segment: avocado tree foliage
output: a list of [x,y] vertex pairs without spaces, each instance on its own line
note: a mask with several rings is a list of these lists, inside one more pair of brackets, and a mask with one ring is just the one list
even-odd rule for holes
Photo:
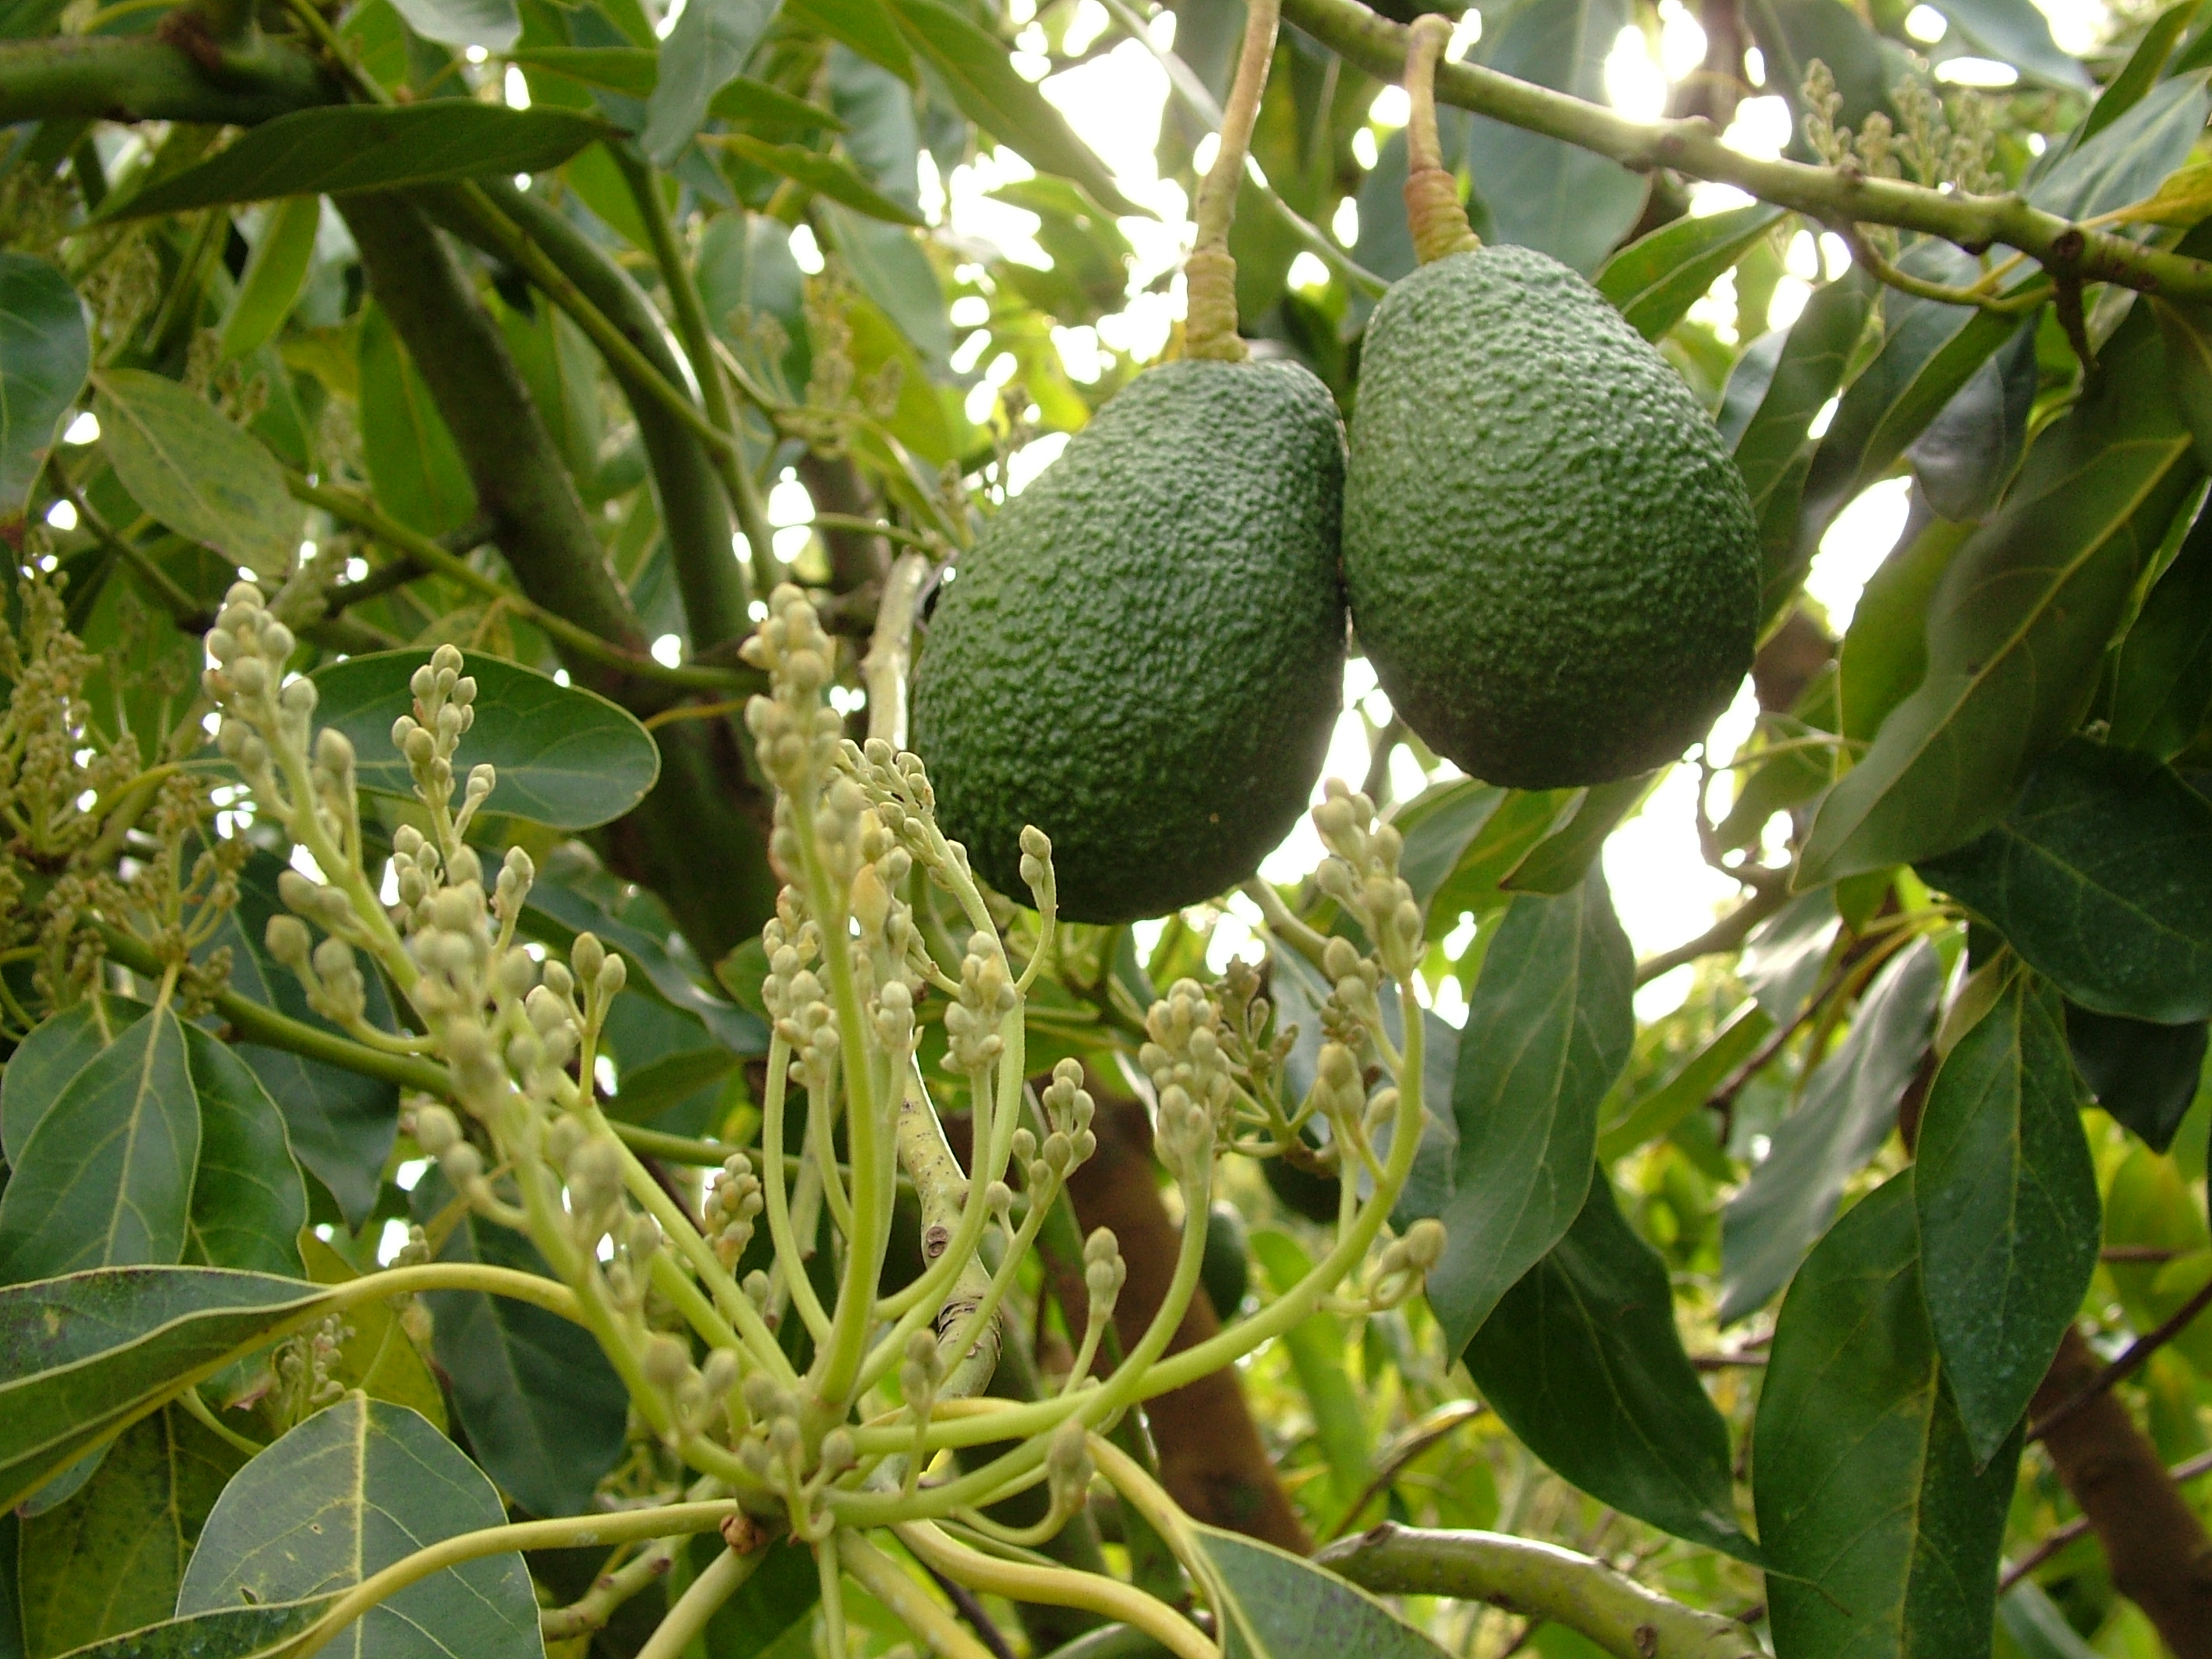
[[[2127,11],[2075,55],[2027,0],[1519,1],[1486,9],[1435,73],[1436,140],[1478,233],[1581,270],[1711,410],[1758,515],[1763,639],[1738,737],[1691,750],[1697,843],[1742,893],[1705,934],[1637,962],[1599,859],[1661,777],[1543,791],[1462,777],[1369,694],[1367,774],[1316,793],[1310,872],[1133,927],[1058,917],[1051,842],[1033,830],[969,864],[905,742],[908,684],[938,588],[1041,459],[1183,333],[1161,225],[1224,119],[1205,356],[1232,305],[1252,356],[1295,359],[1354,410],[1366,319],[1417,259],[1404,209],[1406,11],[1340,0],[1139,6],[1109,0],[0,0],[0,1656],[631,1655],[1539,1653],[1796,1659],[2212,1652],[2212,1318],[2203,1073],[2212,994],[2212,13]],[[1165,91],[1149,206],[1070,127],[1058,90],[1109,53]],[[1844,623],[1802,592],[1830,529],[1870,488],[1908,493],[1904,529]],[[1698,23],[1705,50],[1649,121],[1607,103],[1607,61]],[[1656,1016],[1633,994],[1670,973],[1692,984]],[[1232,902],[1261,949],[1228,951]]]

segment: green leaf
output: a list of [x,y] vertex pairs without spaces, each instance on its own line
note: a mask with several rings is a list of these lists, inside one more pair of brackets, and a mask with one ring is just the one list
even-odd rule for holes
[[[1467,161],[1493,222],[1491,240],[1537,248],[1586,275],[1595,270],[1638,216],[1647,192],[1646,181],[1609,160],[1563,142],[1478,117],[1470,124]],[[1585,99],[1604,100],[1604,62],[1631,12],[1622,0],[1557,0],[1556,3],[1520,6],[1510,11],[1493,40],[1487,33],[1480,43],[1484,62],[1492,70]]]
[[2068,151],[2027,193],[2033,205],[2070,219],[2092,218],[2148,198],[2187,158],[2212,111],[2203,71],[2192,71],[2160,82],[2124,112]]
[[[416,1411],[443,1432],[448,1426],[444,1393],[409,1333],[399,1310],[388,1299],[359,1302],[347,1310],[343,1328],[346,1333],[330,1374],[336,1379],[368,1395]],[[301,1243],[307,1275],[319,1285],[349,1284],[362,1276],[326,1243],[309,1233]]]
[[1705,1103],[1717,1088],[1754,1054],[1773,1030],[1773,1022],[1755,1000],[1741,1004],[1706,1045],[1662,1082],[1637,1097],[1601,1128],[1595,1146],[1598,1161],[1605,1165],[1668,1133]]
[[2003,509],[1958,550],[1938,583],[1927,615],[1928,665],[1923,682],[1887,718],[1869,750],[1826,797],[1810,834],[1797,879],[1807,885],[1933,856],[1963,843],[1996,822],[2033,765],[2065,738],[2085,711],[2102,655],[2138,578],[2198,474],[2179,418],[2166,398],[2143,393],[2157,332],[2140,307],[2106,347],[2106,372],[2080,405],[2039,435]]
[[2212,315],[2203,306],[2178,306],[2154,297],[2147,301],[2158,321],[2166,345],[2167,385],[2191,433],[2200,464],[2212,465]]
[[60,422],[82,389],[90,366],[90,348],[81,303],[67,276],[52,264],[27,254],[0,251],[0,528],[20,521]]
[[775,0],[696,0],[687,5],[660,50],[659,76],[646,106],[646,124],[638,141],[647,155],[659,167],[668,167],[697,133],[716,91],[741,72],[775,12]]
[[[457,1447],[412,1411],[355,1393],[305,1420],[251,1461],[228,1485],[208,1520],[178,1597],[180,1615],[237,1606],[240,1601],[273,1603],[348,1587],[441,1539],[504,1524],[507,1517],[491,1484]],[[521,1555],[514,1552],[463,1563],[419,1580],[368,1612],[324,1650],[363,1658],[465,1654],[472,1659],[543,1659],[537,1605]]]
[[857,283],[891,319],[909,343],[933,366],[943,365],[954,345],[945,301],[934,269],[916,239],[900,228],[832,207],[824,213],[837,249],[843,254]]
[[1634,961],[1600,870],[1593,869],[1579,890],[1562,896],[1518,896],[1497,925],[1462,1030],[1451,1103],[1460,1137],[1452,1198],[1440,1215],[1449,1231],[1445,1254],[1428,1279],[1427,1293],[1452,1354],[1462,1348],[1505,1293],[1565,1234],[1580,1212],[1591,1176],[1598,1106],[1627,1060],[1635,1027],[1630,999]]
[[1993,1456],[2019,1425],[2089,1285],[2101,1242],[2097,1178],[2079,1116],[2084,1100],[2069,1054],[2059,997],[2026,972],[2014,971],[1993,1005],[1949,1051],[1936,1076],[1921,1119],[1913,1182],[1928,1315],[1949,1389],[1978,1466]]
[[2212,514],[2200,514],[2166,570],[2158,577],[2121,645],[2114,669],[2109,740],[2116,746],[2168,761],[2191,744],[2212,710]]
[[[1810,63],[1817,58],[1829,67],[1842,101],[1837,119],[1854,131],[1862,130],[1867,114],[1878,109],[1887,112],[1887,68],[1878,40],[1857,9],[1840,0],[1753,0],[1743,15],[1764,57],[1767,83],[1786,98],[1794,117],[1802,115],[1802,88]],[[1802,138],[1792,148],[1802,151]]]
[[1702,216],[1686,216],[1650,233],[1612,255],[1599,270],[1593,283],[1645,339],[1656,342],[1673,327],[1723,273],[1731,269],[1783,215],[1784,210],[1764,204],[1753,203]]
[[1536,846],[1569,823],[1585,799],[1582,791],[1505,791],[1464,845],[1449,874],[1429,898],[1429,909],[1440,931],[1448,931],[1462,913],[1495,909],[1510,902],[1513,896],[1503,884]]
[[1940,0],[1937,8],[1960,31],[1964,40],[1984,56],[2013,65],[2030,78],[2059,88],[2085,89],[2094,84],[2081,65],[2055,43],[2046,17],[2031,0]]
[[[475,1291],[435,1291],[423,1297],[433,1320],[433,1350],[450,1383],[455,1408],[477,1458],[498,1486],[530,1513],[547,1517],[582,1513],[590,1506],[594,1486],[624,1450],[629,1397],[619,1376],[588,1331],[538,1308]],[[521,1234],[467,1217],[447,1236],[440,1261],[482,1261],[550,1277],[543,1259]],[[424,1176],[411,1194],[415,1217],[426,1224],[452,1200],[453,1191],[434,1170]]]
[[335,1593],[296,1601],[260,1606],[228,1607],[188,1617],[172,1619],[75,1650],[67,1659],[281,1659],[296,1638],[313,1624],[337,1597]]
[[[1146,210],[1121,195],[1105,164],[1078,137],[1058,111],[1011,66],[1004,43],[939,0],[884,0],[884,8],[908,45],[939,74],[961,110],[982,128],[1018,151],[1038,170],[1072,179],[1114,216],[1145,215]],[[856,41],[848,41],[866,56],[874,56]]]
[[157,1009],[120,1034],[71,1079],[32,1131],[0,1200],[0,1282],[18,1283],[97,1267],[176,1262],[184,1249],[202,1130],[180,1025],[167,1007]]
[[97,1006],[91,999],[51,1014],[33,1029],[0,1070],[0,1145],[10,1166],[20,1164],[32,1132],[73,1079],[106,1047],[113,1034],[136,1023],[148,1010],[144,1004],[121,998],[103,997]]
[[455,46],[480,46],[491,52],[503,52],[520,38],[521,26],[514,0],[392,0],[413,32],[428,40]]
[[[2106,82],[2071,142],[2077,146],[2133,106],[2160,79],[2175,45],[2198,8],[2196,0],[2186,0],[2170,7],[2153,20],[2121,70]],[[2177,72],[2193,67],[2185,61],[2172,64]]]
[[897,224],[919,227],[926,222],[917,210],[881,194],[842,159],[799,144],[770,143],[743,133],[720,135],[715,143],[746,160],[796,182],[821,196],[874,218]]
[[139,1420],[115,1441],[95,1477],[70,1501],[21,1526],[18,1558],[25,1648],[31,1659],[40,1659],[169,1619],[193,1544],[228,1480],[246,1460],[236,1450],[173,1404]]
[[[480,654],[469,658],[466,671],[477,683],[473,722],[460,744],[456,771],[488,763],[497,768],[497,784],[484,809],[560,829],[586,830],[623,815],[645,796],[659,775],[659,755],[651,736],[633,716],[605,698],[498,658]],[[360,786],[374,793],[412,799],[415,787],[405,762],[391,744],[392,724],[414,707],[410,677],[429,659],[417,649],[357,656],[315,671],[319,723],[345,732],[358,755]]]
[[290,1150],[281,1112],[244,1060],[220,1040],[196,1027],[185,1027],[187,1060],[199,1103],[201,1143],[193,1188],[187,1246],[194,1259],[210,1266],[289,1275],[303,1273],[297,1237],[309,1218],[306,1190]]
[[1723,400],[1722,430],[1735,432],[1734,451],[1759,526],[1767,590],[1766,613],[1780,608],[1782,590],[1795,586],[1791,574],[1800,504],[1817,442],[1808,435],[1810,424],[1840,387],[1850,355],[1863,335],[1877,292],[1875,285],[1856,270],[1816,290],[1787,333],[1754,345],[1733,370]]
[[204,207],[283,197],[398,188],[475,178],[550,171],[611,130],[597,118],[549,106],[517,110],[459,98],[440,98],[410,105],[342,105],[300,110],[250,129],[213,158],[155,181],[124,201],[110,201],[100,216],[107,220],[171,214]]
[[1189,1532],[1222,1589],[1223,1659],[1324,1659],[1328,1656],[1358,1656],[1360,1659],[1442,1659],[1443,1651],[1430,1638],[1400,1620],[1376,1599],[1305,1559],[1256,1540],[1194,1522]]
[[289,493],[282,469],[263,445],[217,413],[204,398],[176,382],[141,369],[104,369],[94,378],[104,448],[119,481],[141,507],[179,533],[264,576],[279,576],[289,568],[299,545],[302,512]]
[[[1345,1365],[1345,1333],[1340,1320],[1317,1310],[1281,1337],[1313,1421],[1315,1435],[1329,1469],[1329,1485],[1343,1525],[1356,1519],[1345,1510],[1367,1491],[1372,1476],[1374,1437],[1364,1407]],[[1311,1259],[1296,1240],[1283,1232],[1263,1229],[1250,1235],[1249,1247],[1275,1295],[1285,1294],[1311,1271]]]
[[1605,840],[1620,823],[1641,806],[1663,775],[1663,769],[1588,787],[1570,817],[1516,863],[1500,884],[1515,892],[1558,894],[1571,891],[1582,883],[1601,853]]
[[1895,1131],[1899,1103],[1929,1044],[1942,988],[1943,967],[1933,946],[1923,939],[1908,946],[1882,968],[1861,999],[1849,1036],[1816,1069],[1796,1109],[1772,1133],[1770,1151],[1723,1212],[1721,1323],[1729,1323],[1758,1310],[1787,1284],[1835,1215],[1844,1186]]
[[2158,1152],[2166,1152],[2198,1092],[2208,1043],[2206,1022],[2161,1024],[2095,1013],[2069,1002],[2065,1008],[2066,1034],[2074,1064],[2098,1104]]
[[1461,777],[1431,787],[1401,809],[1393,820],[1404,839],[1399,872],[1412,888],[1417,902],[1425,903],[1450,875],[1466,850],[1511,793],[1501,787]]
[[1592,1178],[1580,1213],[1561,1240],[1504,1296],[1462,1355],[1481,1395],[1522,1442],[1557,1474],[1603,1503],[1674,1534],[1751,1561],[1759,1558],[1735,1515],[1728,1426],[1705,1393],[1675,1328],[1667,1265],[1622,1218],[1609,1182],[1601,1171]]
[[844,133],[847,124],[832,112],[763,81],[741,76],[730,80],[710,100],[708,114],[761,131],[761,136],[814,132]]
[[775,1659],[806,1659],[811,1653],[811,1615],[820,1599],[820,1575],[809,1552],[803,1550],[771,1550],[735,1594],[714,1613],[707,1630],[707,1650],[712,1659],[753,1659],[759,1655],[773,1655]]
[[866,58],[891,71],[910,85],[917,82],[920,75],[906,40],[879,0],[785,0],[782,15],[794,25],[846,45]]
[[600,471],[603,441],[600,362],[586,336],[564,313],[550,304],[538,305],[532,313],[515,309],[501,301],[495,308],[507,346],[565,464],[581,486],[588,486]]
[[404,347],[377,305],[365,306],[357,336],[359,414],[362,455],[379,504],[402,525],[431,537],[441,537],[465,526],[477,508],[476,490],[448,428]]
[[295,1280],[213,1268],[155,1267],[100,1270],[0,1290],[0,1508],[11,1508],[53,1474],[186,1387],[243,1353],[312,1320],[331,1292]]
[[1929,518],[1914,532],[1910,527],[1865,586],[1840,650],[1838,668],[1838,730],[1860,744],[1871,741],[1890,714],[1924,678],[1928,664],[1924,622],[1930,599],[1958,549],[1972,532],[1972,527]]
[[[2098,1652],[2077,1633],[2049,1595],[2032,1578],[2019,1582],[2000,1597],[1996,1609],[1998,1621],[2022,1659],[2099,1659]],[[2177,9],[2186,12],[2194,10],[2195,0]]]
[[294,307],[305,284],[311,266],[321,219],[322,204],[319,195],[283,198],[270,207],[220,328],[224,357],[234,360],[248,356],[275,335]]
[[649,96],[657,82],[659,53],[644,48],[619,46],[533,46],[512,47],[502,53],[510,63],[553,74],[640,100]]
[[1753,1479],[1777,1654],[1786,1659],[1850,1654],[1945,1659],[1989,1652],[1999,1549],[2017,1466],[2017,1443],[1982,1466],[1943,1385],[1923,1296],[1911,1170],[1866,1198],[1831,1231],[1800,1272],[1778,1320],[1756,1419]]
[[1956,522],[1978,522],[1996,507],[2024,453],[2040,379],[2036,331],[2022,328],[1984,362],[1905,452],[1922,493],[1939,517]]
[[2021,957],[2074,1001],[2094,1012],[2168,1024],[2212,1016],[2212,805],[2160,763],[2076,738],[2045,758],[1996,827],[1955,852],[1922,863],[1923,877],[1990,922]]
[[[377,1200],[384,1167],[395,1138],[398,1104],[397,1085],[283,1050],[241,1043],[235,1051],[254,1073],[284,1115],[289,1142],[298,1159],[333,1196],[350,1228],[365,1224]],[[284,912],[276,884],[286,865],[272,853],[256,848],[240,873],[238,905],[213,944],[227,945],[232,952],[232,988],[290,1018],[337,1036],[337,1029],[310,1008],[297,975],[267,958],[263,941],[269,919]],[[366,975],[366,1018],[379,1029],[392,1030],[394,1023],[381,976]]]

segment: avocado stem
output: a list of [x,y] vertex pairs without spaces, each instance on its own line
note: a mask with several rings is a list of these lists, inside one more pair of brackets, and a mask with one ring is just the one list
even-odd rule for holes
[[1227,239],[1253,132],[1275,48],[1279,19],[1279,0],[1247,0],[1247,19],[1237,71],[1223,114],[1216,156],[1196,194],[1194,249],[1186,265],[1185,356],[1231,362],[1243,362],[1249,355],[1239,334],[1235,295],[1235,261],[1227,251]]
[[1424,265],[1452,254],[1475,251],[1481,246],[1460,202],[1456,177],[1443,164],[1435,99],[1436,69],[1455,27],[1449,17],[1425,13],[1411,24],[1404,76],[1410,107],[1407,132],[1407,176],[1404,189],[1409,226],[1417,257]]

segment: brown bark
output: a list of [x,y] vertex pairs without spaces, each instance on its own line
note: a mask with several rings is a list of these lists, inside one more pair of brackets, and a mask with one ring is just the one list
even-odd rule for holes
[[[2159,1453],[2119,1400],[2106,1392],[2055,1425],[2042,1440],[2063,1482],[2104,1548],[2115,1585],[2142,1608],[2178,1659],[2212,1659],[2212,1538],[2172,1481]],[[2030,1420],[2039,1419],[2079,1394],[2102,1370],[2101,1362],[2076,1329],[2069,1329],[2030,1408]]]
[[[1236,1370],[1231,1367],[1147,1402],[1146,1412],[1158,1450],[1163,1483],[1177,1503],[1195,1518],[1305,1555],[1312,1548],[1250,1414]],[[1095,1073],[1089,1085],[1097,1102],[1098,1152],[1071,1178],[1070,1193],[1085,1233],[1102,1225],[1114,1230],[1128,1274],[1115,1309],[1115,1329],[1124,1347],[1134,1346],[1162,1304],[1181,1241],[1161,1200],[1151,1146],[1151,1125],[1140,1103],[1103,1093]],[[1218,1332],[1219,1320],[1201,1288],[1167,1349],[1177,1353]],[[1079,1279],[1061,1304],[1079,1340],[1087,1301]]]

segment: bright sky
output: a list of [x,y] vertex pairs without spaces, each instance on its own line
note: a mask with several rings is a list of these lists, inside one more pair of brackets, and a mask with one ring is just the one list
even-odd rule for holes
[[[1091,329],[1058,330],[1055,337],[1073,379],[1094,380],[1100,343],[1146,360],[1158,354],[1184,305],[1180,276],[1159,295],[1143,289],[1180,263],[1190,243],[1189,205],[1180,185],[1158,179],[1153,154],[1170,82],[1152,49],[1127,38],[1098,58],[1042,82],[1042,90],[1112,169],[1123,192],[1160,216],[1120,222],[1136,250],[1127,308]],[[1693,831],[1694,769],[1674,768],[1638,817],[1613,834],[1604,862],[1623,923],[1639,955],[1652,953],[1699,933],[1741,890],[1701,861]],[[1905,479],[1878,483],[1841,514],[1824,538],[1805,586],[1841,632],[1865,582],[1893,546],[1905,519]],[[1029,169],[1003,150],[939,180],[924,155],[924,206],[953,237],[993,245],[1015,260],[1042,264],[1033,216],[989,199],[988,192]],[[1606,64],[1607,98],[1626,114],[1648,119],[1662,110],[1670,81],[1698,64],[1705,49],[1702,32],[1680,0],[1662,0],[1656,54],[1640,30],[1624,29]],[[1364,660],[1347,666],[1345,705],[1323,775],[1359,781],[1367,769],[1369,732],[1389,720],[1389,705]],[[1787,253],[1788,276],[1769,310],[1776,326],[1792,320],[1818,279],[1839,273],[1847,257],[1837,239],[1799,235]],[[1747,153],[1775,156],[1788,140],[1790,119],[1782,98],[1770,94],[1747,100],[1724,140]],[[2101,0],[2038,0],[2063,48],[2082,51],[2109,31],[2113,19]],[[1312,869],[1322,852],[1310,824],[1304,822],[1261,867],[1273,879],[1291,880]],[[1754,708],[1747,686],[1711,738],[1713,753],[1729,756],[1750,732]],[[1240,897],[1216,939],[1215,957],[1252,952],[1249,924],[1258,917]],[[1665,1012],[1688,994],[1688,969],[1646,987],[1637,1000],[1646,1018]],[[1071,46],[1079,50],[1115,26],[1101,0],[1081,0]],[[2005,84],[2012,71],[1978,59],[1952,59],[1940,76],[1966,84]],[[1723,277],[1697,313],[1733,337],[1735,307],[1732,278]],[[1376,100],[1370,126],[1378,138],[1405,121],[1404,94],[1393,87]],[[1406,799],[1451,768],[1425,779],[1402,749],[1393,757],[1394,794]],[[1017,468],[1017,488],[1056,456],[1065,440],[1048,439],[1030,447]],[[1942,37],[1946,20],[1924,4],[1908,17],[1907,32],[1930,44]],[[1715,212],[1746,199],[1728,186],[1698,185],[1692,211]],[[1175,19],[1164,12],[1148,25],[1152,47],[1172,50]],[[1041,30],[1015,62],[1026,74],[1046,69]],[[1455,37],[1455,55],[1480,36],[1480,18],[1471,13]],[[1010,15],[1018,27],[1034,17],[1036,0],[1011,0]],[[1457,1020],[1457,987],[1447,986],[1437,1010]],[[1356,234],[1356,218],[1335,227],[1347,245]],[[964,369],[988,349],[977,344]]]

